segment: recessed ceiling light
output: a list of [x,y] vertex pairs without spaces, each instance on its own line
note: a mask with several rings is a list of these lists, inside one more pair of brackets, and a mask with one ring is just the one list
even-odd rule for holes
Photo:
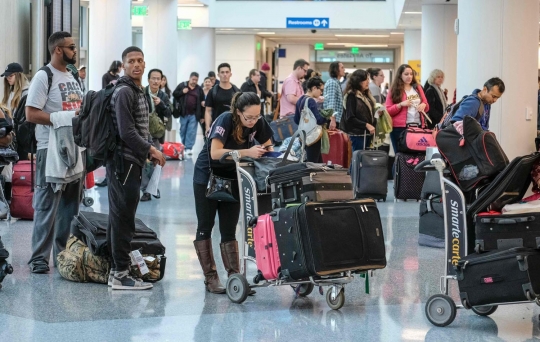
[[276,33],[274,32],[258,32],[258,34],[263,35],[273,35]]
[[417,12],[408,11],[403,13],[407,14],[422,14],[422,12],[418,12]]
[[337,34],[334,36],[339,37],[368,37],[379,38],[390,37],[387,35],[370,35],[360,34],[356,35],[352,34],[353,35],[341,34]]

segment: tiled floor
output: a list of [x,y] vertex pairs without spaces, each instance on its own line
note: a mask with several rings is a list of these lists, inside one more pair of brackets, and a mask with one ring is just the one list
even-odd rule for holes
[[[225,295],[215,295],[204,292],[203,278],[192,243],[196,227],[191,181],[194,158],[182,162],[170,161],[164,169],[160,187],[162,198],[139,204],[138,216],[156,231],[167,249],[168,260],[165,278],[149,291],[127,292],[109,290],[105,285],[75,283],[65,280],[54,270],[44,275],[31,274],[26,264],[29,258],[32,221],[13,221],[10,226],[0,221],[0,233],[10,252],[15,272],[6,278],[0,291],[0,341],[252,341],[530,341],[540,339],[539,319],[540,309],[534,304],[503,306],[489,318],[476,316],[472,311],[459,310],[455,322],[446,328],[433,327],[424,316],[424,304],[428,297],[438,291],[439,278],[443,268],[443,250],[418,246],[418,202],[393,202],[390,194],[388,202],[380,204],[386,242],[388,267],[375,273],[371,281],[371,294],[366,294],[363,280],[357,279],[346,287],[345,307],[338,311],[329,310],[324,297],[316,291],[307,298],[296,298],[289,286],[258,289],[258,293],[240,305],[231,303]],[[96,201],[91,211],[108,212],[106,187],[87,191]],[[218,253],[216,253],[218,269],[224,280],[225,273]],[[217,233],[214,237],[214,247],[217,252],[219,241]],[[255,274],[251,266],[249,279]],[[100,170],[96,178],[103,177]]]

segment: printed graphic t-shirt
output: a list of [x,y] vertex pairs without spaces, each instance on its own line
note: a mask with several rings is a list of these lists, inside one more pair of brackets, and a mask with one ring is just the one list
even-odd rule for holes
[[421,101],[420,97],[417,91],[412,87],[409,91],[406,91],[407,99],[411,101],[411,105],[408,107],[406,124],[407,123],[420,123],[420,115],[417,109],[418,105],[420,105]]
[[[35,107],[49,114],[60,111],[75,111],[80,108],[83,96],[80,86],[69,71],[63,72],[56,69],[49,63],[48,66],[53,74],[52,84],[49,92],[47,95],[48,87],[48,80],[47,73],[42,70],[38,71],[32,80],[29,89],[27,99],[26,106]],[[35,132],[38,150],[48,148],[50,126],[37,124]]]
[[[256,124],[251,128],[243,127],[242,137],[245,141],[241,144],[237,143],[233,136],[233,130],[234,126],[232,114],[229,112],[225,112],[216,119],[211,128],[207,141],[197,159],[194,172],[194,183],[205,185],[208,183],[210,173],[209,156],[208,152],[211,150],[212,139],[218,139],[224,144],[224,148],[233,150],[248,149],[255,145],[256,141],[260,144],[266,143],[271,137],[273,133],[267,121],[262,118],[258,120]],[[236,179],[236,170],[234,164],[221,164],[217,161],[213,160],[211,164],[215,174],[219,176],[232,179]]]

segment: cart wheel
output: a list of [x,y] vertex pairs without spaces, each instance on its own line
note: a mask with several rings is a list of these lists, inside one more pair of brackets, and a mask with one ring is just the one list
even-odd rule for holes
[[94,202],[93,198],[89,197],[85,197],[84,199],[83,197],[83,205],[87,207],[91,207],[94,203]]
[[480,254],[481,253],[481,249],[480,244],[476,244],[475,248],[474,249],[477,254]]
[[14,270],[11,264],[9,264],[6,269],[6,273],[8,274],[12,274]]
[[469,305],[469,304],[466,299],[462,299],[461,304],[462,302],[463,307],[468,310],[473,308]]
[[456,314],[456,306],[453,300],[449,296],[441,294],[437,294],[430,297],[427,302],[425,308],[425,313],[428,320],[434,325],[439,327],[443,327],[448,325],[454,321]]
[[[305,297],[312,293],[314,286],[312,283],[307,283],[309,284],[301,284],[297,286],[295,286],[291,285],[291,286],[296,292],[297,288],[298,290],[297,294],[301,297]],[[298,288],[299,286],[299,290]]]
[[245,301],[250,291],[249,284],[246,279],[243,275],[237,273],[229,277],[226,284],[226,292],[229,298],[232,302],[240,304]]
[[344,305],[345,297],[343,289],[342,288],[333,301],[331,297],[332,291],[332,290],[329,289],[326,294],[326,300],[329,307],[334,310],[338,310]]
[[488,316],[495,312],[496,311],[498,307],[497,305],[492,305],[494,306],[480,306],[472,307],[472,311],[478,315],[481,316]]

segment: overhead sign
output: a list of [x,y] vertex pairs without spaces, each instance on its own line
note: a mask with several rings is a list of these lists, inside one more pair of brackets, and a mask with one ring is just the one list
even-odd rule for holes
[[324,50],[324,44],[322,43],[315,43],[314,46],[314,50]]
[[191,19],[177,19],[177,30],[190,30],[192,29],[191,24]]
[[351,49],[351,53],[354,54],[359,54],[359,48],[357,47],[352,47]]
[[132,6],[132,16],[148,16],[148,6]]
[[286,28],[296,28],[317,29],[328,29],[330,25],[329,18],[324,18],[320,17],[318,18],[286,18]]

